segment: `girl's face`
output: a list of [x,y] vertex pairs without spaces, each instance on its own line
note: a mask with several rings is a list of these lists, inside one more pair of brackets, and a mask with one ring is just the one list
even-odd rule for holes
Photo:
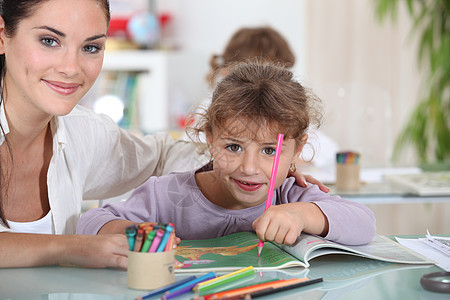
[[[256,206],[266,201],[277,141],[277,135],[272,130],[268,130],[253,123],[243,123],[239,121],[232,121],[227,124],[228,129],[232,128],[237,130],[238,134],[228,131],[207,135],[210,151],[214,158],[213,173],[217,180],[223,197],[211,200],[216,204],[229,209],[239,209]],[[286,178],[291,164],[297,160],[308,136],[304,135],[301,145],[296,145],[296,141],[285,137],[283,141],[274,189],[279,188]]]
[[0,16],[0,53],[5,54],[7,70],[4,80],[4,84],[6,88],[6,102],[16,105],[24,112],[35,111],[50,115],[64,115],[70,112],[91,87],[96,79],[102,67],[107,28],[107,23],[102,6],[95,0],[50,0],[38,5],[32,15],[21,21],[14,36],[7,38],[3,20]]

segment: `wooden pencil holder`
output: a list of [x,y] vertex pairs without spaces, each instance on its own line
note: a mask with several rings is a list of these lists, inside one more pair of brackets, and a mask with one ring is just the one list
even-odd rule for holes
[[336,186],[337,190],[358,190],[360,187],[360,164],[348,164],[336,163]]
[[174,268],[175,256],[175,250],[170,251],[158,252],[147,253],[149,252],[140,252],[128,251],[128,287],[133,289],[146,290],[153,290],[170,284],[175,281],[175,272]]

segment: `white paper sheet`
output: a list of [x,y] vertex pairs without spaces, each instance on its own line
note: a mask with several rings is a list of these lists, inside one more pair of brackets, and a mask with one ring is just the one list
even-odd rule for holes
[[437,249],[425,243],[419,238],[413,239],[395,237],[397,241],[404,246],[427,257],[427,258],[436,262],[436,265],[447,271],[450,271],[450,255],[446,255],[444,252]]

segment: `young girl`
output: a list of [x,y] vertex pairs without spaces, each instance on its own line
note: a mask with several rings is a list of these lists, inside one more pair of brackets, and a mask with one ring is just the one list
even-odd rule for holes
[[[296,161],[307,139],[305,132],[318,115],[314,110],[315,98],[300,84],[293,79],[293,74],[287,69],[267,63],[252,61],[237,65],[218,85],[213,95],[211,104],[194,129],[198,133],[205,132],[212,161],[202,168],[188,172],[174,173],[159,178],[153,177],[135,191],[126,202],[116,203],[90,210],[82,216],[77,228],[78,232],[85,234],[124,233],[126,227],[134,223],[150,221],[175,224],[177,236],[183,239],[204,239],[222,236],[241,231],[254,231],[262,241],[272,241],[292,245],[301,232],[319,235],[342,244],[364,244],[371,240],[375,232],[375,221],[373,213],[363,205],[325,194],[315,184],[304,188],[297,185],[293,179],[286,177],[290,168],[294,170]],[[264,211],[278,133],[283,133],[284,137],[271,207]]]

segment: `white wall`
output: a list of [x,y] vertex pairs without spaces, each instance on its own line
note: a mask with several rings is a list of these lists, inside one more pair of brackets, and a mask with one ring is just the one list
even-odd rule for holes
[[[407,12],[406,1],[400,1],[396,23],[388,19],[381,23],[376,18],[376,0],[315,0],[306,2],[305,10],[308,12],[306,22],[308,26],[306,42],[306,71],[308,83],[322,98],[328,112],[325,116],[323,131],[338,141],[340,147],[362,151],[363,165],[388,163],[394,142],[419,99],[421,78],[417,63],[417,34],[411,35],[412,22]],[[401,154],[401,164],[414,164],[412,157],[405,156],[406,151]],[[345,92],[345,96],[339,97],[338,92],[341,88]]]
[[[205,77],[209,69],[208,63],[212,54],[221,54],[231,35],[241,27],[249,27],[269,25],[279,31],[288,41],[296,57],[296,63],[293,70],[299,75],[303,74],[304,64],[304,28],[303,13],[304,1],[294,0],[187,0],[159,0],[156,5],[158,12],[171,12],[173,20],[166,32],[166,38],[169,43],[182,50],[193,53],[198,57],[203,57],[203,64],[199,65],[197,69],[189,71],[183,70],[183,65],[179,68],[188,76],[187,80],[198,79],[204,85],[198,89],[207,88]],[[192,82],[191,86],[196,86],[196,82]]]
[[[170,12],[173,16],[173,21],[166,33],[166,41],[184,51],[192,52],[199,63],[196,68],[179,65],[179,69],[185,78],[187,87],[196,91],[188,92],[199,100],[190,99],[186,102],[200,101],[204,98],[207,87],[204,77],[208,71],[208,62],[211,54],[220,54],[231,36],[239,27],[248,26],[270,25],[282,33],[290,44],[296,56],[294,71],[302,83],[318,92],[324,88],[324,82],[340,82],[351,84],[356,81],[385,91],[389,94],[392,123],[387,126],[381,115],[375,113],[372,125],[383,124],[386,138],[383,145],[374,138],[362,151],[370,152],[366,157],[375,162],[387,165],[393,143],[416,103],[420,83],[416,57],[415,44],[411,42],[409,34],[410,23],[404,7],[400,11],[400,17],[397,24],[390,22],[378,23],[375,19],[374,1],[370,0],[179,0],[158,0],[156,6],[159,12]],[[342,130],[342,135],[336,135],[330,128],[338,128],[329,122],[322,129],[336,141],[342,141],[344,149],[352,144],[344,142],[345,138],[361,134]],[[346,106],[332,111],[337,118],[328,117],[328,121],[336,122],[340,125],[340,120],[352,118],[352,114]],[[326,106],[331,107],[332,96],[322,100]],[[364,88],[358,97],[363,97],[369,93]],[[357,130],[356,126],[346,126]]]
[[[176,33],[174,43],[184,50],[200,52],[208,58],[213,53],[221,53],[232,34],[241,27],[248,26],[270,25],[276,29],[287,39],[300,62],[304,56],[304,34],[303,29],[305,25],[302,18],[304,1],[293,0],[190,0],[160,0],[157,5],[158,11],[170,11],[173,15],[173,29]],[[301,62],[296,65],[300,70]]]

